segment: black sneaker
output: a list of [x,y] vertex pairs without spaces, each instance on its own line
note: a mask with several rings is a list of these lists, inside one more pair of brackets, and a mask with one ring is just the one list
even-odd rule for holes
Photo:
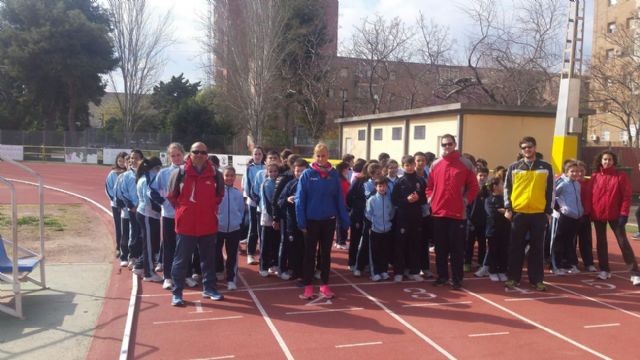
[[448,280],[443,278],[438,278],[433,282],[433,286],[440,286],[444,285],[448,283]]
[[452,289],[455,290],[460,290],[462,287],[462,283],[457,281],[454,281],[452,284]]

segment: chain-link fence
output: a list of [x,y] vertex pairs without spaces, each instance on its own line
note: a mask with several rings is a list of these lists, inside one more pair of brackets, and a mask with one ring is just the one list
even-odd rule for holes
[[[0,144],[45,147],[70,147],[93,148],[114,148],[158,150],[165,149],[174,139],[171,133],[162,132],[150,133],[136,133],[129,143],[125,144],[123,136],[97,128],[90,128],[83,131],[72,132],[66,131],[55,131],[51,130],[39,131],[0,130]],[[233,137],[220,135],[208,135],[204,134],[198,139],[193,139],[193,141],[199,140],[205,142],[211,151],[225,152],[235,150],[236,145]],[[184,143],[185,147],[191,145]]]

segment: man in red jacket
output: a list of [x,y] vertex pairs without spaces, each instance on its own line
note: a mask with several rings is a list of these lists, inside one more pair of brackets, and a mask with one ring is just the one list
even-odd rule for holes
[[448,258],[451,257],[452,277],[452,289],[458,289],[462,287],[465,240],[466,230],[466,210],[467,204],[472,202],[480,189],[474,172],[474,165],[460,154],[456,149],[456,141],[452,134],[446,134],[441,137],[442,157],[434,162],[431,166],[426,189],[426,194],[431,206],[433,221],[437,271],[439,276],[433,285],[437,286],[447,284],[449,278],[448,271]]
[[203,297],[207,297],[215,301],[222,300],[223,296],[216,291],[215,256],[216,236],[218,228],[217,210],[222,198],[216,190],[216,182],[214,176],[214,170],[211,163],[208,159],[207,146],[201,142],[196,142],[191,147],[190,154],[183,168],[175,172],[171,182],[173,191],[169,198],[175,209],[175,229],[177,236],[177,241],[173,266],[171,274],[174,282],[173,294],[171,304],[175,306],[184,306],[182,295],[187,267],[193,254],[195,247],[198,246],[203,274]]

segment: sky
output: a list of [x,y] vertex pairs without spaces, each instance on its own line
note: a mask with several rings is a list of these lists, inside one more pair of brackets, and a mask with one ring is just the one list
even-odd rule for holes
[[[467,1],[461,0],[448,1],[444,0],[340,0],[338,40],[339,47],[347,44],[353,33],[353,27],[359,25],[364,17],[379,14],[388,19],[398,17],[407,23],[414,23],[417,15],[420,11],[427,17],[433,18],[436,23],[448,27],[450,34],[456,41],[456,49],[458,54],[462,54],[468,35],[472,32],[471,23],[466,14],[461,10]],[[174,41],[173,45],[168,48],[166,54],[167,62],[160,80],[167,81],[173,76],[184,72],[185,78],[193,82],[207,80],[203,70],[204,58],[203,53],[199,40],[204,32],[200,19],[206,12],[206,0],[152,0],[148,2],[152,7],[154,12],[160,16],[168,11],[172,13],[173,20],[171,31]],[[585,43],[585,58],[589,58],[591,51],[591,34],[593,22],[593,0],[586,0]],[[498,0],[505,6],[512,4],[513,0]]]

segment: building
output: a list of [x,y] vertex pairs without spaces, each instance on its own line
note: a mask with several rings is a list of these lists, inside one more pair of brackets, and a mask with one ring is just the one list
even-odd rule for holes
[[[596,64],[609,61],[616,57],[638,55],[637,50],[632,49],[624,49],[608,40],[619,33],[627,33],[634,37],[638,37],[638,11],[640,7],[640,0],[594,0],[594,24],[592,50],[592,62]],[[623,129],[619,120],[608,112],[607,106],[595,106],[596,114],[589,118],[587,133],[587,145],[592,146],[622,146],[629,145],[628,130]],[[591,79],[591,93],[593,94],[596,81]],[[635,137],[636,127],[631,127],[631,135]]]
[[[340,127],[340,147],[341,155],[348,153],[364,159],[376,158],[380,152],[387,152],[393,159],[400,160],[403,155],[418,152],[431,152],[439,156],[441,136],[448,133],[456,137],[459,150],[487,160],[491,168],[500,165],[506,166],[515,160],[518,153],[518,140],[525,136],[533,136],[538,140],[537,151],[550,158],[555,123],[556,109],[552,107],[533,107],[467,104],[455,103],[400,111],[345,118],[334,120]],[[585,110],[583,115],[589,115],[591,111]]]

